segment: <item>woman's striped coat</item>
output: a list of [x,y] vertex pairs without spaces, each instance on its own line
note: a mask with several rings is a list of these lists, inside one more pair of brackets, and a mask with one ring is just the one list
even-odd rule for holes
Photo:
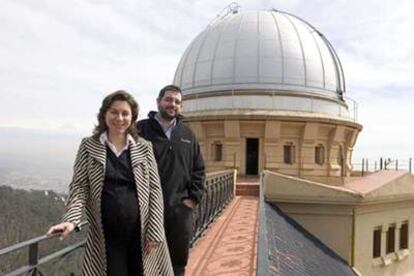
[[[86,206],[86,213],[89,224],[82,274],[91,276],[106,275],[106,256],[104,236],[101,215],[101,198],[104,181],[106,158],[106,147],[93,137],[82,139],[75,162],[73,179],[70,185],[66,212],[62,220],[79,224],[82,211]],[[154,157],[151,143],[140,138],[136,144],[130,147],[131,163],[136,185],[140,210],[141,226],[141,244],[143,260],[144,274],[149,276],[160,275],[164,276],[173,275],[171,262],[165,236],[163,220],[163,202],[156,161]],[[148,253],[145,249],[145,241],[154,241],[159,242],[159,246]]]

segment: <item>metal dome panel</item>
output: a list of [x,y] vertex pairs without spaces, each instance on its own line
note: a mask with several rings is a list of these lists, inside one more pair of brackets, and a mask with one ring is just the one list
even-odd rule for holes
[[175,74],[174,83],[182,88],[184,95],[233,90],[258,89],[263,89],[275,91],[292,91],[296,93],[310,93],[333,99],[342,100],[342,96],[345,91],[342,68],[334,50],[327,40],[311,25],[292,15],[274,10],[272,11],[256,11],[231,14],[207,28],[195,38],[186,50],[181,59]]

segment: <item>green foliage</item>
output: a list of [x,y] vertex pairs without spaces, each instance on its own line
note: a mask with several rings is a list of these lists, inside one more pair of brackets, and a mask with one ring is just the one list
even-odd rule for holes
[[[50,226],[60,221],[64,210],[64,197],[52,191],[31,191],[19,190],[4,186],[0,186],[0,248],[4,248],[12,245],[35,237],[44,235]],[[69,275],[72,271],[76,275],[80,275],[81,260],[84,249],[79,249],[62,258],[43,265],[38,269],[45,275]],[[0,276],[27,264],[28,260],[28,246],[15,252],[0,257]],[[72,234],[70,238],[62,242],[55,238],[50,239],[40,242],[39,247],[39,252],[40,258],[85,238],[85,231],[81,233]]]

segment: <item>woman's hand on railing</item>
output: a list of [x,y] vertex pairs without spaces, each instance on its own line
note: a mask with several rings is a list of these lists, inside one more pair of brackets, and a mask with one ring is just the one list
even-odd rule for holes
[[49,237],[56,236],[60,236],[60,240],[66,239],[68,235],[74,230],[75,226],[73,223],[69,222],[63,222],[50,227],[46,234]]

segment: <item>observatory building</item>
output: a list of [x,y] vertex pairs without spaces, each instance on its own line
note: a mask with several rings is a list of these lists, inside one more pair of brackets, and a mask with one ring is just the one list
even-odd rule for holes
[[345,99],[345,85],[343,69],[335,51],[326,38],[310,24],[292,14],[271,10],[273,11],[235,12],[211,24],[192,41],[183,54],[175,74],[174,83],[183,89],[183,110],[186,120],[197,136],[209,171],[231,168],[237,168],[239,175],[256,175],[264,169],[297,176],[346,176],[350,174],[352,150],[359,132],[363,127],[356,122],[356,102]]
[[[344,73],[339,58],[329,41],[312,25],[294,15],[276,10],[240,12],[231,9],[213,22],[192,41],[182,56],[174,76],[174,83],[183,89],[183,112],[186,122],[192,129],[199,140],[208,171],[236,169],[239,176],[261,174],[261,187],[267,208],[260,208],[261,217],[267,218],[266,212],[274,212],[271,206],[277,206],[283,214],[291,218],[305,230],[297,236],[304,237],[303,233],[310,233],[333,251],[359,275],[413,275],[414,259],[411,253],[414,244],[412,224],[414,220],[414,176],[408,172],[394,171],[379,171],[362,177],[352,174],[351,159],[354,145],[362,126],[356,121],[357,107],[355,102],[346,97]],[[277,239],[279,222],[269,218],[274,235],[268,239]],[[310,242],[305,252],[311,252],[315,242]],[[278,252],[277,248],[272,248],[263,252]],[[304,244],[293,240],[293,244],[299,247]],[[277,243],[268,240],[264,245]],[[301,231],[299,227],[293,227],[294,231]],[[297,248],[297,252],[303,252],[302,248]],[[300,260],[299,255],[291,256]]]

